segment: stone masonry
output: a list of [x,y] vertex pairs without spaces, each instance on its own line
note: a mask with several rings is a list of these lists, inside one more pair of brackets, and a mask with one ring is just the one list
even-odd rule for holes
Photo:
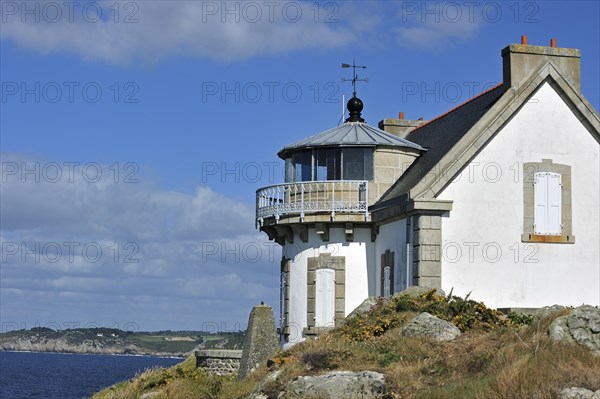
[[412,284],[418,286],[425,286],[433,288],[441,288],[441,215],[436,215],[418,214],[414,216],[413,232],[414,236],[413,251],[414,251],[413,264],[413,280]]
[[273,311],[270,306],[261,303],[253,308],[250,314],[249,319],[238,376],[239,379],[243,379],[261,364],[276,353],[279,348],[275,326]]
[[240,360],[242,356],[242,350],[200,350],[195,352],[196,362],[196,366],[205,370],[207,374],[216,375],[226,375],[237,374],[240,366]]

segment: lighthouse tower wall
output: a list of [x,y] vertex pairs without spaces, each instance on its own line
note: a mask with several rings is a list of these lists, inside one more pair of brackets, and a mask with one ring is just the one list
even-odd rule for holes
[[286,342],[291,344],[302,341],[309,330],[319,326],[315,321],[318,317],[315,301],[316,290],[315,281],[320,269],[335,269],[335,324],[346,316],[368,297],[377,295],[375,268],[368,269],[367,265],[372,264],[375,259],[375,243],[371,241],[371,229],[356,227],[351,241],[347,240],[345,228],[331,226],[329,230],[329,241],[323,241],[314,228],[308,228],[308,242],[303,242],[298,236],[294,236],[294,243],[285,243],[282,253],[286,265],[281,272],[287,275],[283,278],[287,282],[282,289],[282,296],[288,299],[282,301],[282,318],[287,327]]

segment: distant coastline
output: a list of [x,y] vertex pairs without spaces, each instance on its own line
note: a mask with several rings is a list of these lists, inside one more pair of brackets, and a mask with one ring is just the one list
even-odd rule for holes
[[212,348],[233,349],[239,348],[241,344],[243,333],[210,334],[196,331],[133,332],[104,328],[55,330],[37,327],[30,330],[18,330],[0,334],[0,351],[50,353],[137,356],[170,357],[185,358],[196,349],[208,349]]
[[135,357],[152,357],[170,359],[186,359],[187,355],[184,356],[170,355],[140,354],[133,354],[111,353],[98,353],[76,352],[67,352],[45,351],[30,351],[20,350],[0,349],[0,353],[30,353],[37,354],[44,353],[49,354],[72,355],[89,355],[112,356]]

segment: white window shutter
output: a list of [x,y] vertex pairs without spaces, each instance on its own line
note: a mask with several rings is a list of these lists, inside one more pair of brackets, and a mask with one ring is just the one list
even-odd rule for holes
[[547,233],[559,235],[562,234],[561,217],[561,175],[556,173],[548,173],[547,187],[548,193],[548,215],[547,219],[548,223],[547,228]]
[[534,234],[546,234],[548,226],[547,215],[548,217],[547,190],[548,174],[544,172],[535,173],[534,184]]
[[534,233],[546,235],[558,235],[562,234],[561,216],[561,195],[562,187],[560,174],[549,172],[540,172],[535,174],[534,187]]

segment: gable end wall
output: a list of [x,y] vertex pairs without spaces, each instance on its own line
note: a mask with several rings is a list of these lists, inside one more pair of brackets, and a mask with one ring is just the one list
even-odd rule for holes
[[[453,287],[456,294],[463,296],[471,292],[471,297],[494,307],[537,307],[555,304],[570,305],[591,304],[600,306],[600,206],[600,145],[549,84],[544,83],[540,88],[469,164],[457,178],[440,193],[438,199],[455,201],[449,217],[442,217],[442,288],[447,292]],[[545,159],[571,168],[572,232],[578,239],[569,245],[547,242],[528,242],[521,239],[527,231],[524,221],[524,165],[531,162],[538,163]]]

